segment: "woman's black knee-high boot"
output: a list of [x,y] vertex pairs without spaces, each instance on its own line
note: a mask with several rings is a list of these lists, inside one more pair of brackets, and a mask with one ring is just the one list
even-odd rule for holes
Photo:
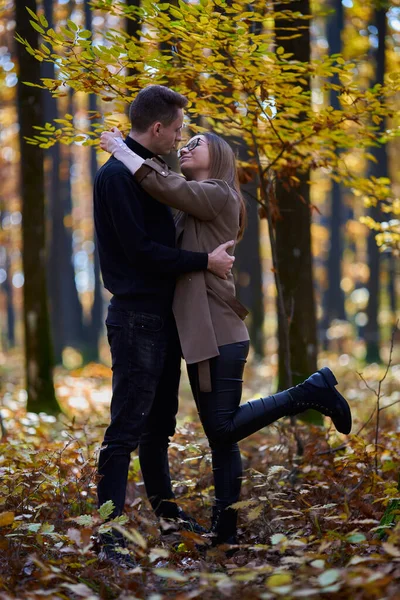
[[237,544],[237,511],[229,507],[225,508],[217,505],[213,507],[211,533],[213,534],[212,543],[213,546],[224,544]]
[[[312,375],[302,383],[282,393],[290,395],[289,410],[287,414],[292,415],[302,412],[310,408],[314,409],[331,418],[337,430],[342,433],[349,434],[351,430],[352,420],[350,408],[346,400],[335,388],[337,381],[330,368],[324,367]],[[285,397],[284,402],[288,401]]]
[[331,418],[337,430],[342,433],[346,434],[350,433],[352,422],[350,408],[346,400],[335,388],[337,381],[331,370],[325,367],[312,375],[302,383],[289,389],[267,397],[247,402],[239,407],[231,423],[232,427],[229,433],[229,442],[235,442],[240,441],[253,433],[283,417],[298,414],[310,408],[314,409]]

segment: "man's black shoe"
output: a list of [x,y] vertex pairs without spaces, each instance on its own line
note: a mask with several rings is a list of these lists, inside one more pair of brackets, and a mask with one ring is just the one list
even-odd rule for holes
[[114,530],[113,532],[100,534],[99,541],[101,549],[98,555],[100,560],[108,561],[123,568],[132,569],[138,565],[131,555],[128,548],[126,546],[125,540],[122,534]]
[[186,514],[182,509],[178,507],[178,513],[176,517],[172,518],[161,518],[161,531],[162,535],[176,532],[181,531],[187,531],[195,533],[199,535],[209,533],[209,531],[198,523],[196,519]]
[[178,508],[179,514],[177,519],[182,529],[188,531],[198,534],[204,534],[210,532],[198,523],[195,518],[188,515],[180,508]]

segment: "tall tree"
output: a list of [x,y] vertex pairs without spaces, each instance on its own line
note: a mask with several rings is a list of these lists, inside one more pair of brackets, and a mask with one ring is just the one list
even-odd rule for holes
[[392,315],[393,326],[397,320],[397,296],[396,291],[397,271],[396,269],[397,261],[392,249],[387,257],[388,283],[388,287],[389,303]]
[[[2,342],[6,349],[15,345],[15,314],[13,296],[13,286],[11,280],[11,262],[10,258],[11,244],[11,239],[3,225],[3,221],[9,217],[9,213],[5,210],[6,202],[6,197],[3,190],[0,193],[0,288],[4,292],[5,298],[5,308],[6,318],[4,328],[2,327],[0,334],[2,338]],[[0,175],[4,178],[6,169],[3,170],[3,164],[0,160]]]
[[10,250],[9,246],[10,240],[6,240],[6,233],[3,228],[3,219],[8,215],[4,208],[5,203],[0,195],[0,270],[3,271],[2,276],[0,280],[0,284],[5,296],[6,322],[5,330],[1,330],[4,346],[8,348],[15,346],[15,313],[13,297],[13,286],[11,280],[11,269]]
[[[343,291],[341,287],[341,263],[343,255],[343,240],[342,236],[343,212],[342,187],[339,182],[332,180],[331,184],[329,228],[330,238],[327,263],[327,285],[323,300],[323,316],[322,321],[323,343],[326,348],[327,340],[326,333],[333,319],[346,319]],[[329,54],[338,54],[342,52],[342,43],[341,36],[344,24],[344,12],[341,0],[332,0],[330,6],[333,11],[328,17],[327,34],[329,50]],[[335,89],[330,89],[330,105],[336,110],[341,110],[338,93]],[[332,79],[334,84],[339,85],[340,81],[336,73]]]
[[14,347],[15,343],[15,315],[14,300],[13,287],[11,279],[11,263],[8,249],[5,249],[5,263],[4,267],[6,272],[6,278],[3,284],[3,288],[5,292],[6,296],[7,324],[7,344],[9,348]]
[[[136,40],[137,36],[141,29],[140,22],[137,18],[126,18],[126,29],[128,34],[130,38]],[[136,8],[140,7],[140,0],[127,0],[127,6],[129,7]],[[135,70],[131,68],[130,71],[130,75],[134,77]]]
[[[290,328],[289,332],[292,382],[288,380],[288,374],[282,350],[284,343],[284,323],[280,320],[278,324],[279,352],[279,389],[285,389],[292,383],[297,384],[317,369],[317,341],[311,239],[310,170],[297,174],[298,181],[296,187],[290,186],[284,172],[277,182],[276,193],[280,215],[276,225],[276,238],[278,257],[278,271],[282,285],[286,312]],[[292,53],[294,59],[304,62],[310,62],[310,38],[309,21],[294,19],[289,25],[286,19],[276,20],[277,42],[287,53]],[[310,15],[309,0],[299,0],[295,8],[303,15]],[[290,34],[295,30],[302,34],[295,38]],[[309,79],[305,85],[309,90]],[[279,7],[284,10],[286,5]],[[297,118],[301,121],[302,115]]]
[[[93,257],[94,281],[94,291],[93,302],[91,310],[90,321],[85,328],[85,339],[86,343],[85,354],[85,359],[91,361],[97,361],[99,357],[99,341],[103,326],[102,318],[103,316],[103,302],[101,289],[99,256],[97,250],[95,236],[94,241],[95,247]],[[93,185],[98,166],[97,165],[97,157],[95,148],[91,145],[89,149],[90,155],[90,160],[89,167],[91,184]],[[87,30],[93,33],[92,18],[92,12],[88,0],[84,0],[84,5],[85,25]],[[94,115],[97,110],[97,99],[95,94],[88,94],[88,107],[90,118]]]
[[[258,190],[258,181],[253,177],[249,182],[241,181],[241,190],[247,206],[247,225],[243,238],[237,247],[235,254],[236,291],[239,299],[249,309],[249,316],[246,322],[248,327],[251,343],[256,356],[261,359],[264,355],[264,337],[263,333],[264,313],[264,301],[262,281],[262,269],[260,255],[260,225],[257,200]],[[247,149],[242,140],[239,146],[239,158],[245,161],[249,160]]]
[[[50,233],[48,259],[49,300],[55,359],[56,363],[62,363],[62,351],[67,345],[82,349],[83,341],[83,324],[82,307],[80,303],[75,283],[75,275],[72,259],[73,252],[72,241],[72,226],[66,226],[66,220],[71,217],[72,206],[70,176],[71,162],[71,146],[61,146],[57,144],[48,150],[48,180],[47,184],[48,198],[48,213],[50,224]],[[44,107],[46,120],[51,121],[58,116],[58,110],[57,99],[44,91]],[[44,13],[49,26],[53,28],[53,0],[43,0]],[[55,74],[54,64],[50,62],[42,62],[42,77],[54,79]],[[68,112],[73,113],[71,90],[68,96]]]
[[[63,244],[61,245],[63,224],[61,205],[59,197],[60,146],[56,145],[45,151],[45,174],[47,205],[47,214],[49,221],[49,234],[47,259],[48,292],[51,328],[55,363],[62,363],[62,351],[64,347],[64,320],[62,316],[62,302],[60,256]],[[57,100],[45,90],[43,96],[44,118],[52,122],[58,116],[57,105]],[[53,27],[53,0],[44,0],[43,6],[45,16],[50,27]],[[42,77],[55,78],[54,63],[42,62],[41,67]]]
[[[46,272],[45,206],[43,156],[43,150],[26,143],[23,137],[31,135],[33,126],[43,121],[42,104],[42,93],[39,88],[24,85],[24,81],[40,82],[40,65],[31,54],[27,54],[25,49],[21,44],[17,44],[16,49],[19,71],[17,94],[18,104],[21,176],[21,188],[23,223],[22,243],[23,247],[24,293],[25,368],[28,399],[27,406],[30,411],[58,412],[60,410],[55,395],[52,376],[53,360],[47,299]],[[36,0],[26,0],[16,3],[16,29],[20,36],[28,41],[34,49],[38,46],[37,32],[31,27],[25,6],[36,13]]]
[[[254,170],[244,169],[239,169],[241,190],[247,206],[247,225],[242,239],[235,249],[236,259],[234,269],[236,292],[239,299],[247,308],[249,312],[246,322],[249,332],[251,345],[258,359],[264,357],[264,337],[263,333],[264,313],[264,300],[262,282],[262,269],[260,255],[260,228],[257,199],[259,191],[259,183]],[[237,135],[233,135],[226,131],[222,135],[235,151],[239,160],[245,163],[251,162],[252,158],[243,137]],[[226,103],[232,98],[233,87],[230,78],[219,75],[219,82],[222,87]],[[254,35],[259,35],[262,30],[262,24],[254,21],[251,25],[251,30]],[[224,59],[226,65],[229,65],[230,58],[228,52],[221,51],[221,55]],[[218,13],[223,15],[226,7],[216,7]],[[231,8],[235,2],[231,0],[227,0],[226,5]],[[201,115],[197,115],[198,124],[206,124],[201,122]],[[251,5],[246,5],[248,10],[255,11]]]
[[[380,362],[380,332],[378,319],[381,289],[380,281],[381,265],[381,256],[375,240],[375,232],[371,230],[368,234],[367,245],[367,258],[369,269],[369,278],[367,284],[369,295],[366,312],[368,320],[364,329],[366,344],[366,361],[371,362]],[[386,67],[386,43],[387,21],[386,8],[381,7],[376,9],[375,16],[375,21],[378,32],[378,46],[376,52],[375,75],[375,85],[383,86]],[[377,162],[371,162],[370,174],[376,178],[388,176],[388,161],[386,145],[377,145],[370,150]],[[375,221],[382,221],[382,215],[379,204],[370,207],[369,214]],[[386,128],[386,121],[384,117],[380,123],[380,133],[384,132]]]
[[[60,222],[60,231],[62,231],[60,261],[60,276],[62,295],[62,313],[64,332],[64,346],[71,346],[82,351],[85,345],[84,338],[83,311],[75,281],[75,272],[73,260],[72,190],[71,185],[71,174],[73,162],[72,146],[62,146],[61,151],[59,201],[61,206],[62,222]],[[70,89],[68,95],[67,113],[74,114],[74,103],[73,90]]]
[[[257,358],[264,358],[264,336],[263,332],[264,316],[264,298],[262,280],[262,269],[260,253],[260,225],[257,198],[259,192],[257,179],[253,177],[246,181],[246,177],[242,177],[241,190],[247,205],[247,226],[242,239],[236,250],[235,272],[237,273],[236,288],[238,297],[249,310],[249,316],[247,323],[251,344]],[[238,158],[242,161],[247,162],[251,160],[247,147],[243,139],[236,140],[238,147]],[[254,34],[260,34],[262,30],[262,23],[253,22],[251,27]],[[247,10],[254,10],[250,3]]]

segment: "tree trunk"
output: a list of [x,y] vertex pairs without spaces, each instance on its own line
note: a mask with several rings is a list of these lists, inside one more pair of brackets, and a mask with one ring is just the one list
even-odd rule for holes
[[[329,225],[330,235],[330,244],[327,263],[327,287],[323,299],[323,317],[321,325],[324,347],[328,347],[327,331],[333,319],[346,319],[343,290],[341,288],[341,264],[343,253],[342,227],[343,219],[342,190],[340,184],[332,180],[331,195],[331,205]],[[331,6],[335,12],[329,16],[327,31],[329,54],[342,53],[342,46],[341,35],[344,24],[343,6],[341,2],[332,1]],[[330,90],[330,105],[336,110],[340,109],[337,91]],[[333,83],[340,83],[337,76],[333,76]]]
[[[59,216],[60,205],[58,196],[59,186],[60,144],[56,144],[49,149],[45,151],[45,163],[47,168],[45,172],[47,207],[47,217],[49,221],[49,233],[47,263],[48,293],[50,314],[50,318],[55,364],[62,364],[62,351],[64,346],[63,331],[63,321],[60,308],[62,300],[60,281],[60,240],[61,236],[58,225],[62,217]],[[44,118],[46,122],[52,122],[57,116],[57,100],[45,89],[43,93]],[[53,27],[53,0],[44,0],[43,6],[45,15],[50,27]],[[41,67],[42,76],[53,80],[55,76],[54,63],[42,62]]]
[[[96,246],[96,240],[94,235],[94,242],[95,246],[93,256],[94,282],[94,294],[90,322],[85,329],[85,337],[86,343],[85,356],[85,360],[90,361],[99,361],[99,343],[100,337],[103,327],[103,302],[100,278],[100,266],[98,254]],[[96,152],[94,147],[90,147],[90,178],[93,185],[98,166]],[[92,12],[87,2],[84,3],[85,20],[85,28],[93,33],[92,22]],[[90,94],[88,100],[88,109],[91,115],[97,109],[97,103],[95,94]]]
[[[278,270],[282,286],[287,317],[290,324],[290,333],[291,372],[293,384],[297,384],[317,369],[317,332],[314,294],[313,265],[311,242],[311,229],[310,190],[309,186],[310,172],[297,175],[300,180],[299,187],[285,189],[285,181],[277,181],[276,194],[282,219],[276,223],[276,239],[278,255]],[[310,61],[310,35],[308,22],[302,20],[298,23],[292,21],[289,27],[298,28],[303,32],[301,37],[293,39],[280,39],[277,33],[277,44],[284,47],[285,51],[293,53],[296,60]],[[279,389],[284,389],[290,385],[282,351],[284,340],[284,324],[279,320],[278,325],[279,353]],[[309,0],[300,0],[295,8],[304,15],[310,14]],[[277,31],[288,26],[287,21],[276,22]]]
[[[380,362],[380,330],[378,320],[381,285],[380,287],[381,255],[376,244],[374,231],[370,230],[368,234],[367,247],[368,264],[370,271],[367,286],[369,297],[366,311],[368,320],[364,329],[366,344],[366,358],[367,362]],[[385,9],[378,9],[376,12],[376,24],[378,31],[378,48],[376,54],[376,72],[375,83],[383,84],[386,65],[385,54],[385,45],[387,26],[387,18]],[[377,177],[388,177],[388,161],[386,145],[379,146],[371,148],[371,152],[375,157],[377,162],[371,162],[370,171],[370,175]],[[370,208],[369,214],[374,220],[379,221],[382,219],[382,214],[379,206]],[[381,131],[384,132],[386,128],[386,120],[381,121]]]
[[3,286],[6,296],[7,324],[7,346],[12,349],[15,345],[15,313],[13,297],[13,287],[11,279],[11,264],[8,251],[6,249],[5,267],[6,275],[6,279],[3,284]]
[[[62,309],[65,345],[73,347],[82,351],[84,346],[83,317],[83,312],[78,293],[75,281],[75,271],[73,263],[72,222],[71,167],[72,169],[72,156],[71,147],[63,145],[61,149],[60,179],[59,200],[61,205],[62,217],[62,223],[60,220],[60,229],[62,226],[61,264],[61,271]],[[70,115],[74,113],[72,90],[70,90],[67,111]],[[65,219],[70,220],[70,224],[65,226]]]
[[[95,235],[93,230],[94,243],[95,247],[93,253],[94,289],[93,303],[91,308],[90,321],[86,328],[86,333],[85,338],[86,342],[85,355],[85,361],[99,361],[99,342],[103,326],[103,300],[101,288],[100,273],[100,266],[99,257],[97,252]],[[90,178],[93,187],[95,177],[97,170],[97,162],[96,151],[94,147],[90,147]],[[89,97],[89,111],[96,111],[96,97],[92,93]]]
[[4,205],[5,203],[1,197],[0,206],[0,233],[2,230],[3,232],[1,239],[3,244],[0,253],[0,266],[5,270],[5,279],[0,285],[4,292],[5,298],[6,326],[1,331],[1,342],[5,349],[14,347],[15,343],[15,312],[13,298],[13,287],[11,279],[10,243],[10,239],[5,239],[4,234],[4,230],[2,228],[2,221],[5,215]]
[[[44,185],[43,152],[38,146],[28,145],[23,136],[32,136],[32,126],[42,122],[42,94],[41,89],[24,85],[23,81],[40,82],[40,63],[33,57],[27,53],[22,45],[17,43],[16,52],[19,68],[17,95],[18,104],[21,176],[21,188],[23,223],[22,238],[23,266],[25,280],[23,293],[24,299],[24,318],[26,381],[28,397],[27,407],[28,411],[55,413],[60,411],[55,395],[52,376],[53,359],[47,299],[46,269],[45,218]],[[16,31],[34,47],[38,46],[38,36],[29,23],[29,19],[25,6],[36,12],[36,0],[26,0],[16,3]]]
[[[141,26],[140,25],[139,20],[126,19],[126,27],[128,35],[132,37],[132,38],[136,38]],[[130,6],[139,7],[141,2],[139,1],[141,0],[127,0],[127,5]],[[133,75],[134,71],[131,70],[130,74]]]
[[[48,167],[49,181],[47,186],[48,194],[48,213],[50,221],[50,233],[48,261],[49,296],[55,360],[59,365],[62,361],[62,351],[68,345],[81,349],[83,344],[83,334],[82,309],[75,283],[75,274],[72,262],[72,228],[65,225],[65,218],[70,217],[72,209],[70,177],[71,157],[71,147],[55,144],[48,152],[49,163]],[[45,90],[44,95],[45,121],[51,121],[58,116],[57,100]],[[44,11],[49,27],[53,27],[53,0],[44,0]],[[51,79],[55,77],[54,64],[43,62],[42,67],[43,76]],[[73,115],[72,100],[70,96],[68,111]]]
[[390,252],[387,258],[388,268],[388,286],[389,304],[392,316],[392,321],[393,327],[397,320],[397,307],[396,284],[396,277],[397,273],[396,270],[396,266],[397,262],[393,252]]
[[[249,312],[246,322],[249,333],[251,345],[257,358],[261,360],[264,356],[264,336],[263,332],[264,316],[264,300],[262,282],[262,268],[260,256],[260,225],[259,221],[257,197],[259,189],[259,180],[255,175],[252,180],[246,183],[241,183],[241,192],[246,203],[247,213],[247,225],[242,239],[235,249],[235,261],[234,268],[235,282],[238,299],[245,305]],[[240,160],[250,162],[255,159],[249,156],[247,146],[240,137],[225,135],[224,138],[238,155]],[[230,81],[223,81],[226,97],[231,97],[232,91]],[[263,26],[259,23],[252,23],[252,33],[260,34]],[[215,9],[222,14],[224,10],[221,6]],[[232,7],[232,0],[227,0],[227,5]],[[201,124],[201,118],[198,118],[199,124]],[[251,4],[247,9],[252,10]]]
[[[260,225],[258,211],[258,204],[256,200],[258,191],[258,182],[256,178],[247,183],[241,185],[241,190],[247,205],[247,226],[243,238],[236,248],[234,269],[236,276],[236,287],[238,298],[248,309],[250,314],[246,321],[249,330],[250,340],[256,356],[260,359],[264,357],[264,337],[263,333],[264,313],[262,278],[262,269],[260,257]],[[247,156],[242,155],[247,152],[242,143],[239,147],[239,155],[242,160],[248,160]]]

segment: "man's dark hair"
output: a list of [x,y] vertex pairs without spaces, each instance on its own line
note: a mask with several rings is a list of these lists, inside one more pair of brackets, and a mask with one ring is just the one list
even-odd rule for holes
[[141,90],[131,104],[129,110],[129,116],[132,129],[137,132],[142,133],[146,131],[154,123],[158,121],[167,127],[177,118],[178,109],[186,107],[188,101],[186,97],[178,93],[167,87],[159,85],[149,85]]

